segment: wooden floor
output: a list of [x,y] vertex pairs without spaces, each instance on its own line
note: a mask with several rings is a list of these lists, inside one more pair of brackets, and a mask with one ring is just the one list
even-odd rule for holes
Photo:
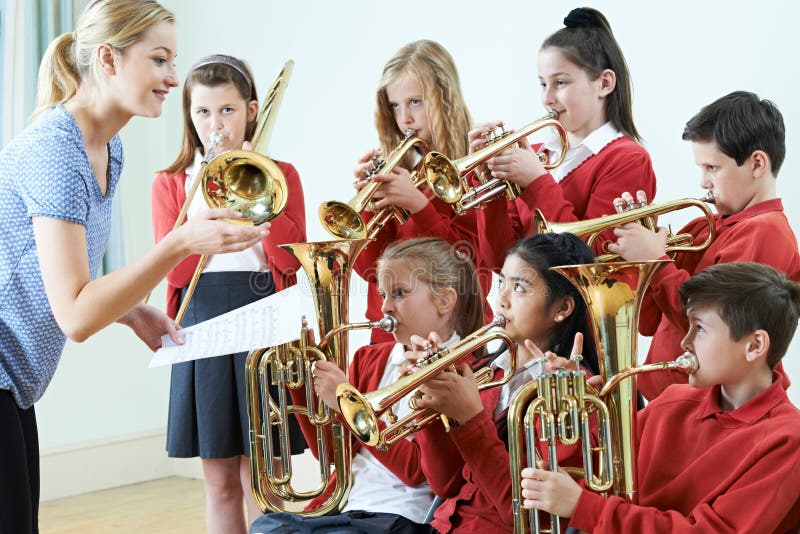
[[161,534],[206,533],[204,481],[184,478],[172,477],[144,483],[41,503],[39,518],[40,534],[97,534],[157,533]]

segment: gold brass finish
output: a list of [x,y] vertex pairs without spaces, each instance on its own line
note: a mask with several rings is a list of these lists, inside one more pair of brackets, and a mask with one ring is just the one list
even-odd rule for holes
[[[396,324],[394,318],[386,317],[380,321],[347,324],[350,276],[356,257],[370,240],[342,240],[325,242],[280,245],[299,260],[310,282],[321,340],[318,344],[304,323],[299,341],[250,352],[246,361],[246,390],[250,432],[250,456],[251,482],[254,498],[263,511],[296,511],[296,507],[286,509],[284,501],[305,504],[323,494],[331,480],[332,469],[336,471],[336,485],[333,494],[315,510],[298,512],[303,515],[317,516],[339,509],[345,504],[351,485],[351,438],[341,422],[330,414],[329,408],[315,394],[312,382],[312,365],[319,360],[331,361],[346,373],[348,350],[347,332],[354,329],[381,328],[392,332]],[[288,417],[306,417],[315,430],[321,484],[308,491],[301,491],[292,486],[292,470],[288,426]],[[286,388],[305,391],[305,405],[291,405],[286,397]],[[269,383],[278,385],[279,396],[277,402],[270,398]],[[272,436],[276,431],[281,445],[278,451],[273,450]]]
[[[426,182],[430,184],[433,192],[443,200],[453,205],[455,212],[459,215],[472,208],[479,208],[502,195],[511,200],[521,195],[521,188],[516,184],[495,178],[486,181],[479,177],[481,185],[474,188],[467,182],[466,175],[483,163],[526,138],[534,132],[547,127],[554,127],[558,133],[561,141],[560,156],[552,163],[543,162],[545,169],[552,169],[561,164],[566,154],[568,146],[566,131],[557,119],[558,114],[552,110],[548,115],[531,123],[512,133],[503,131],[487,140],[487,145],[473,153],[452,161],[442,154],[434,151],[428,153],[424,158],[421,172]],[[451,184],[460,184],[457,188]]]
[[[393,206],[388,206],[376,212],[372,218],[366,223],[360,214],[369,207],[374,195],[382,183],[371,180],[374,175],[390,173],[403,159],[409,150],[418,145],[425,154],[429,149],[427,143],[418,137],[414,136],[415,131],[408,129],[402,142],[392,151],[387,160],[378,160],[373,163],[373,168],[365,178],[369,182],[355,196],[352,200],[346,203],[334,200],[325,202],[319,207],[319,217],[323,226],[329,234],[340,239],[358,239],[374,237],[387,222],[393,217],[401,224],[406,222],[409,215],[406,210]],[[418,172],[414,171],[412,175],[414,186],[418,188],[422,185]]]
[[[697,370],[697,360],[692,354],[685,354],[675,361],[636,367],[638,317],[642,298],[655,272],[670,259],[644,262],[614,262],[555,267],[551,269],[566,277],[578,290],[585,301],[597,349],[601,377],[606,385],[598,395],[585,381],[585,373],[576,365],[577,371],[560,370],[542,374],[537,381],[529,383],[516,393],[509,408],[508,424],[515,532],[559,532],[560,520],[551,514],[551,530],[540,530],[538,513],[522,508],[520,469],[541,459],[535,444],[537,438],[548,442],[550,469],[557,469],[556,446],[558,441],[565,445],[571,445],[582,439],[584,469],[567,469],[574,476],[583,476],[589,488],[601,492],[613,488],[614,494],[634,503],[637,499],[636,428],[637,394],[635,374],[672,369],[691,374]],[[589,415],[594,411],[598,413],[598,447],[590,445]],[[593,457],[599,455],[599,464],[595,468]],[[527,451],[527,462],[523,462],[523,451]],[[539,422],[538,430],[534,419],[537,415]]]
[[[497,338],[505,343],[511,355],[512,368],[501,380],[492,382],[493,372],[490,368],[483,368],[476,372],[476,379],[480,389],[502,386],[514,375],[516,359],[516,345],[501,328],[505,323],[505,319],[498,315],[498,318],[450,347],[442,349],[430,355],[425,363],[420,362],[420,369],[399,379],[395,383],[364,395],[350,384],[342,384],[337,387],[337,398],[342,415],[355,436],[367,445],[385,449],[440,417],[445,417],[432,409],[417,409],[413,404],[414,396],[411,400],[412,411],[407,417],[397,420],[390,408],[431,378],[445,370],[455,370],[455,366],[476,350]],[[383,414],[387,414],[390,424],[381,431],[378,421]],[[448,423],[444,420],[446,428]]]
[[[260,112],[253,138],[253,150],[229,150],[208,159],[199,171],[184,208],[188,208],[198,184],[203,183],[203,195],[210,208],[231,208],[242,213],[241,219],[228,219],[232,223],[258,225],[272,220],[281,214],[287,204],[289,191],[285,176],[278,165],[265,155],[278,110],[294,66],[294,60],[288,60],[270,88]],[[208,259],[208,255],[201,255],[175,319],[176,323],[180,324]]]
[[[698,251],[703,250],[709,246],[713,240],[716,232],[714,215],[706,203],[710,200],[707,197],[701,200],[690,198],[681,199],[648,205],[622,212],[587,220],[561,223],[547,221],[539,209],[535,210],[534,219],[535,233],[571,233],[579,237],[590,236],[587,244],[591,247],[598,236],[604,232],[623,224],[637,221],[652,227],[652,218],[656,216],[685,208],[696,207],[702,211],[707,220],[709,228],[709,234],[705,241],[699,244],[694,244],[694,237],[690,234],[674,234],[670,231],[668,235],[666,252],[671,255],[677,252]],[[597,262],[619,261],[619,256],[615,254],[606,254],[598,257]]]

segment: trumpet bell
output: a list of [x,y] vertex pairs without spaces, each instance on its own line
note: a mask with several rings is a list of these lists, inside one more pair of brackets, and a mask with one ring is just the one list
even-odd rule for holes
[[463,192],[458,168],[444,155],[435,151],[431,151],[425,156],[422,168],[423,178],[433,193],[442,200],[447,203],[452,204],[457,202],[461,199]]
[[367,226],[359,213],[354,210],[351,206],[344,202],[334,200],[327,201],[320,205],[319,212],[319,218],[325,229],[328,233],[340,239],[363,239],[368,237],[368,233]]
[[260,153],[243,150],[231,150],[218,155],[209,162],[205,169],[203,193],[208,205],[215,208],[230,208],[242,213],[242,218],[229,220],[235,223],[256,226],[272,220],[282,213],[288,200],[288,188],[284,174],[274,161]]
[[349,384],[340,384],[336,390],[337,399],[343,418],[348,422],[351,432],[361,441],[369,446],[376,446],[380,439],[381,430],[378,424],[379,417],[372,405],[368,394],[363,395],[353,386]]

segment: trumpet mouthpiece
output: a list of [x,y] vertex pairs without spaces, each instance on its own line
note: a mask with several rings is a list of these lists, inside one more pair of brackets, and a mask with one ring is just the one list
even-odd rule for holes
[[393,333],[397,327],[397,322],[396,318],[390,315],[387,315],[375,323],[375,327],[384,330],[389,333]]

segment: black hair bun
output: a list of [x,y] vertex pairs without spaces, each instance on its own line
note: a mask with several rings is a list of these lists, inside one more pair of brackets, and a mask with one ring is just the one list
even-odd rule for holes
[[585,28],[600,27],[601,25],[593,13],[583,8],[575,8],[564,18],[563,22],[566,27],[571,28]]

